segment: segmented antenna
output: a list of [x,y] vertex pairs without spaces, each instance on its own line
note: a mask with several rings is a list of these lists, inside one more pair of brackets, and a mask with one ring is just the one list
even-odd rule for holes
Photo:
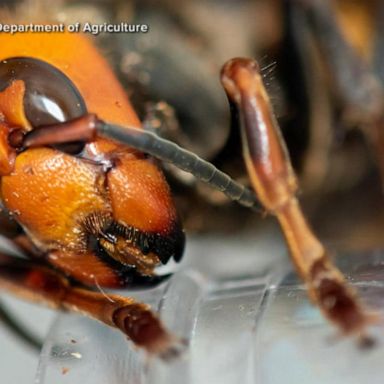
[[9,135],[9,142],[12,147],[20,150],[48,145],[68,143],[80,141],[85,142],[92,140],[99,134],[137,149],[163,161],[171,163],[183,170],[192,174],[199,180],[222,192],[231,199],[246,207],[263,212],[265,211],[257,199],[253,191],[236,182],[229,176],[210,163],[202,159],[192,152],[182,148],[176,144],[160,137],[154,133],[139,128],[120,126],[104,122],[94,114],[88,114],[66,122],[37,128],[26,134],[17,129]]
[[236,201],[243,206],[262,211],[263,210],[253,191],[234,181],[230,176],[219,170],[212,164],[202,159],[192,152],[182,148],[173,142],[162,138],[155,134],[141,129],[130,127],[124,127],[99,121],[97,129],[98,133],[105,136],[123,143],[135,148],[163,161],[168,162],[183,170],[192,174],[199,180],[222,192],[233,201]]

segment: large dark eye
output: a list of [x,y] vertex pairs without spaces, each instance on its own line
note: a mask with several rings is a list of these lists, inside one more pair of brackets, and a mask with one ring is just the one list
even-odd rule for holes
[[[0,91],[4,90],[15,80],[23,80],[26,87],[26,91],[24,99],[24,106],[26,117],[34,128],[58,123],[70,120],[86,114],[87,110],[84,101],[76,87],[68,77],[55,67],[43,61],[37,59],[26,57],[17,57],[4,60],[0,62]],[[65,144],[55,145],[58,149],[71,154],[77,154],[81,152],[85,143],[74,142]]]
[[4,60],[0,62],[0,90],[4,90],[7,87],[15,80],[23,80],[26,87],[26,92],[24,100],[24,104],[26,116],[33,127],[38,127],[62,122],[79,117],[87,113],[85,103],[72,81],[58,69],[47,63],[37,59],[25,57],[17,57]]

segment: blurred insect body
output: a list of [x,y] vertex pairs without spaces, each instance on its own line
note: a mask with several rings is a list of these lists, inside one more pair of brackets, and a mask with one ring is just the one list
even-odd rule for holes
[[[315,219],[315,227],[320,231],[322,236],[339,248],[352,250],[383,247],[381,229],[384,224],[381,194],[377,171],[382,174],[381,123],[383,110],[382,103],[382,77],[378,63],[382,61],[381,45],[382,3],[374,1],[341,1],[294,1],[284,2],[285,37],[281,39],[277,57],[279,76],[283,83],[287,106],[291,114],[284,122],[283,129],[295,166],[301,178],[304,199]],[[355,220],[360,223],[359,233],[355,231],[348,216],[351,209],[355,211]],[[282,65],[284,59],[287,64]]]

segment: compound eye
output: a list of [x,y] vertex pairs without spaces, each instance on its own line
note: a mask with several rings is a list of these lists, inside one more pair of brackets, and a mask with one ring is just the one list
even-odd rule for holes
[[[33,128],[64,122],[85,115],[87,111],[84,101],[76,87],[66,75],[53,66],[43,61],[37,59],[26,57],[17,57],[0,61],[0,91],[5,90],[14,80],[23,80],[26,89],[24,97],[24,111],[27,118]],[[82,150],[85,144],[76,142],[58,145],[57,148],[65,152],[72,154],[79,154]]]
[[68,77],[55,67],[47,63],[37,59],[26,57],[18,57],[4,60],[0,62],[0,92],[6,88],[15,80],[23,80],[25,84],[26,90],[24,101],[24,105],[26,117],[34,128],[46,125],[55,124],[76,118],[84,115],[87,111],[84,101],[75,86]]

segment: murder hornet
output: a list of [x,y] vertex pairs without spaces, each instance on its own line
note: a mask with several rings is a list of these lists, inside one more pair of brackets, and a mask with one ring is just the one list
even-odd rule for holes
[[17,222],[22,231],[6,232],[8,237],[27,254],[28,260],[0,253],[0,287],[26,299],[43,302],[53,307],[80,312],[119,329],[137,345],[149,353],[165,358],[175,355],[183,343],[163,326],[160,320],[148,306],[133,299],[112,294],[106,297],[99,288],[146,287],[159,283],[164,277],[156,275],[156,267],[171,260],[180,261],[184,246],[184,234],[166,180],[150,156],[173,164],[223,192],[233,200],[251,208],[276,216],[284,233],[295,267],[307,286],[310,297],[328,319],[346,333],[365,338],[365,330],[370,318],[356,294],[330,260],[326,250],[308,226],[296,197],[297,181],[263,84],[258,65],[254,60],[239,58],[227,62],[222,69],[221,80],[230,102],[240,120],[243,154],[253,191],[248,190],[194,154],[142,128],[123,90],[104,60],[84,36],[72,34],[26,34],[0,35],[0,152],[1,200],[9,219]]

